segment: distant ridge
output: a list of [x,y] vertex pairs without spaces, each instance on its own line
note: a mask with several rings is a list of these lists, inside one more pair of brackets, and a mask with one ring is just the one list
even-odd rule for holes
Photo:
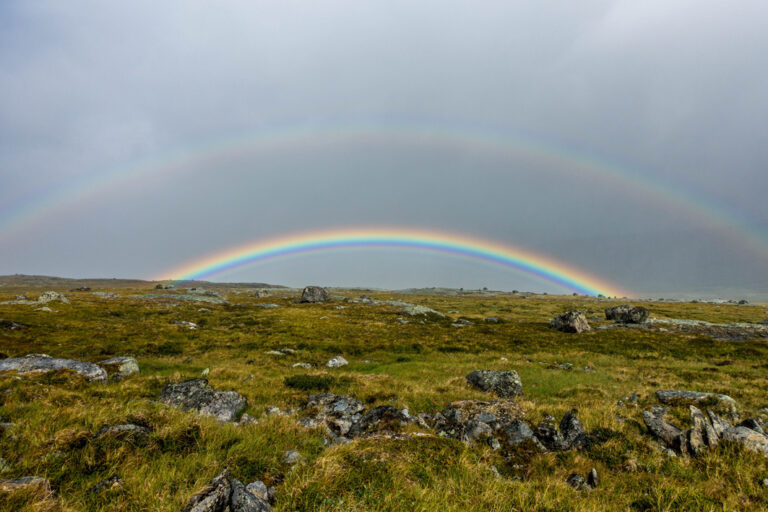
[[[93,288],[122,288],[153,287],[161,281],[151,281],[136,279],[99,278],[67,278],[52,276],[15,274],[0,276],[0,286],[13,287],[35,287],[68,288],[88,287]],[[255,288],[286,288],[283,286],[264,283],[217,283],[205,281],[185,280],[172,282],[178,288],[189,287],[200,287]]]

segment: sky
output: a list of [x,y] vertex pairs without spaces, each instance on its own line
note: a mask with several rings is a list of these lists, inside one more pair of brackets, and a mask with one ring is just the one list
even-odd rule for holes
[[[461,1],[131,1],[0,1],[0,272],[81,277],[150,278],[229,248],[294,233],[340,228],[382,226],[441,231],[479,237],[542,254],[610,282],[634,294],[768,296],[768,31],[768,4],[763,0],[731,2],[703,0]],[[563,292],[563,288],[525,273],[462,258],[413,250],[355,249],[274,259],[215,276],[214,280],[393,288],[439,286]]]

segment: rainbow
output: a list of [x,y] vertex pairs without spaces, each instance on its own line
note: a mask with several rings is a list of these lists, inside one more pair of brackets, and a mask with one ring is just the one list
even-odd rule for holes
[[215,165],[221,167],[231,157],[294,150],[298,147],[306,149],[360,144],[401,145],[408,147],[433,147],[438,150],[460,150],[502,160],[524,158],[547,165],[546,172],[576,175],[583,179],[592,179],[599,188],[613,187],[623,194],[642,199],[650,206],[664,207],[681,218],[687,218],[718,233],[736,245],[768,262],[768,240],[763,232],[749,224],[749,220],[736,216],[713,203],[691,196],[688,190],[645,178],[642,173],[623,164],[555,142],[520,134],[463,127],[455,128],[419,122],[380,122],[374,125],[354,122],[337,121],[327,125],[293,125],[266,129],[213,140],[205,140],[89,174],[83,178],[66,183],[42,195],[0,209],[0,240],[7,242],[10,237],[27,233],[34,224],[48,224],[62,210],[89,204],[88,198],[102,196],[111,191],[123,191],[138,184],[144,187],[156,180],[165,180],[194,171],[199,165]]
[[625,296],[626,292],[585,272],[543,255],[495,242],[452,233],[395,228],[357,228],[312,232],[259,241],[219,252],[158,275],[155,280],[195,280],[204,279],[245,266],[281,257],[318,251],[351,248],[400,248],[452,254],[509,267],[546,280],[570,291],[588,295]]

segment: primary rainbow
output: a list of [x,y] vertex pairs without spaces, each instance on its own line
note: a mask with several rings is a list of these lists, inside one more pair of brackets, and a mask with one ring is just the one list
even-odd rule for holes
[[232,248],[189,263],[160,275],[155,279],[190,280],[204,279],[245,266],[280,257],[317,251],[351,248],[374,248],[379,247],[413,249],[451,254],[506,266],[538,277],[572,291],[588,295],[623,296],[628,294],[614,285],[544,255],[495,242],[452,233],[395,228],[358,228],[319,231],[259,241],[251,244]]

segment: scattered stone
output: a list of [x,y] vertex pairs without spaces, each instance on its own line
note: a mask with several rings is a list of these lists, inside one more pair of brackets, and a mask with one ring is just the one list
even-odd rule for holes
[[188,321],[181,321],[177,320],[170,323],[173,325],[177,325],[181,327],[184,327],[190,330],[195,330],[199,327],[196,323]]
[[641,306],[634,306],[628,304],[607,308],[605,311],[605,315],[606,319],[625,324],[638,324],[646,322],[649,316],[649,311],[645,308]]
[[294,450],[289,450],[285,452],[283,460],[283,464],[290,465],[292,466],[298,463],[303,459],[300,453]]
[[292,367],[297,368],[307,369],[311,369],[312,365],[309,363],[298,362],[293,364]]
[[49,307],[45,306],[43,307],[37,308],[32,311],[43,312],[57,312],[57,310],[54,310]]
[[317,286],[308,286],[303,289],[300,301],[302,303],[320,303],[328,301],[331,298],[328,292],[325,288]]
[[402,309],[401,313],[408,316],[415,317],[417,316],[430,318],[441,319],[446,317],[444,314],[432,309],[425,306],[417,305],[413,305],[409,304]]
[[388,405],[383,405],[375,408],[366,414],[357,422],[352,426],[348,433],[349,437],[355,437],[376,432],[384,432],[397,433],[411,421],[411,419],[406,410],[399,410],[392,406]]
[[598,487],[599,485],[599,477],[596,469],[592,468],[588,476],[587,480],[587,484],[593,489]]
[[522,395],[523,391],[521,379],[516,371],[506,371],[476,370],[466,376],[467,382],[474,387],[486,392],[491,391],[503,398],[509,398]]
[[10,492],[25,489],[36,488],[40,488],[46,491],[50,491],[51,489],[49,481],[43,478],[35,476],[29,476],[13,479],[0,479],[0,492]]
[[201,377],[204,378],[208,376],[210,372],[210,368],[206,368],[201,371]]
[[69,291],[76,292],[90,292],[91,290],[91,288],[86,286],[81,286],[83,287],[78,287],[71,290]]
[[725,406],[732,411],[736,411],[737,407],[735,400],[728,395],[682,390],[659,390],[655,393],[660,403],[667,405],[701,405],[699,404],[709,405],[720,404]]
[[48,291],[43,293],[38,297],[37,302],[39,304],[46,304],[50,302],[61,302],[65,304],[69,304],[70,302],[64,295],[54,291]]
[[210,290],[203,288],[192,287],[194,288],[188,288],[187,291],[189,293],[211,297],[219,297],[223,296],[220,293],[213,290]]
[[238,423],[241,425],[249,425],[247,424],[257,425],[259,421],[255,418],[246,413],[243,413]]
[[174,289],[175,287],[176,286],[170,283],[159,283],[161,284],[157,284],[154,288],[160,290]]
[[550,327],[559,331],[569,333],[579,333],[592,330],[591,329],[584,313],[579,311],[569,311],[552,319],[550,323]]
[[152,430],[146,427],[133,424],[121,424],[102,428],[93,437],[96,439],[107,436],[118,437],[124,437],[145,436],[150,434]]
[[280,308],[280,305],[272,303],[267,303],[263,304],[257,304],[256,307],[264,309],[275,309]]
[[267,501],[253,494],[238,480],[231,477],[230,472],[226,469],[217,476],[203,489],[191,498],[187,505],[180,512],[269,512],[272,508]]
[[132,357],[123,356],[111,358],[100,363],[109,373],[111,369],[115,373],[122,378],[132,374],[139,373],[140,369],[137,360]]
[[723,432],[722,439],[725,440],[735,442],[741,444],[746,448],[758,453],[768,456],[768,437],[744,426],[736,426]]
[[159,401],[170,406],[178,407],[184,410],[193,410],[205,415],[212,416],[223,422],[235,422],[238,416],[247,406],[247,399],[235,391],[219,391],[212,389],[206,379],[194,379],[176,384],[168,384],[162,389]]
[[572,473],[566,480],[566,483],[575,489],[581,491],[591,491],[592,489],[585,479],[580,475],[576,473]]
[[768,487],[768,477],[767,479],[763,479],[761,483],[762,486],[764,487]]
[[99,494],[103,492],[112,489],[116,489],[124,486],[124,481],[117,476],[118,475],[114,475],[98,483],[89,489],[86,493],[90,495],[95,494]]
[[19,373],[44,372],[63,370],[68,370],[73,371],[85,377],[88,381],[103,382],[107,381],[107,372],[102,368],[92,363],[67,359],[57,359],[45,354],[31,354],[21,358],[8,358],[0,360],[0,372],[9,371],[15,371]]
[[534,435],[545,448],[550,451],[564,451],[568,449],[568,446],[566,442],[558,431],[554,424],[554,419],[550,416],[541,421],[536,428]]
[[348,365],[348,361],[341,356],[335,356],[329,360],[326,364],[326,367],[331,368],[337,368]]
[[484,323],[491,323],[495,324],[500,323],[500,319],[497,317],[488,317],[484,318]]
[[261,481],[256,481],[251,483],[246,486],[246,490],[255,496],[265,501],[269,502],[273,502],[275,498],[276,492],[274,487],[268,487]]
[[339,436],[343,436],[347,435],[353,425],[361,419],[364,406],[361,402],[354,398],[349,396],[336,395],[328,393],[309,395],[306,406],[313,420],[323,425],[332,433]]
[[580,449],[585,447],[589,444],[589,439],[583,428],[583,426],[577,415],[578,411],[574,409],[565,414],[560,423],[560,429],[562,437],[567,447],[570,448]]
[[23,324],[21,324],[8,320],[0,319],[0,330],[14,330],[21,329],[25,327]]

